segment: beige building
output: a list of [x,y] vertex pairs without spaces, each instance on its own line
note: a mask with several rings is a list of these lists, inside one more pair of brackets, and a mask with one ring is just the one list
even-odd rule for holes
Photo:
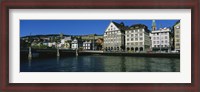
[[174,43],[175,51],[181,52],[180,51],[180,21],[178,22],[174,25]]
[[124,39],[125,41],[125,35],[124,37],[125,33],[125,29],[128,28],[123,24],[125,23],[119,23],[121,24],[111,21],[109,25],[105,31],[104,34],[104,43],[103,47],[105,51],[116,51],[123,50],[125,47],[125,43]]
[[149,31],[147,27],[148,26],[146,26],[142,24],[138,24],[130,26],[128,30],[125,31],[125,41],[126,51],[139,52],[145,52],[151,49],[150,48],[151,43],[149,35]]

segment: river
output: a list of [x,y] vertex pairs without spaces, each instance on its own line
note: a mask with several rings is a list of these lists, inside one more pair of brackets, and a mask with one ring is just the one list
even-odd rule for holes
[[180,72],[180,59],[178,58],[157,58],[143,57],[123,56],[112,56],[94,55],[90,55],[86,56],[78,56],[64,57],[60,57],[40,58],[35,58],[27,60],[22,60],[20,63],[20,72]]

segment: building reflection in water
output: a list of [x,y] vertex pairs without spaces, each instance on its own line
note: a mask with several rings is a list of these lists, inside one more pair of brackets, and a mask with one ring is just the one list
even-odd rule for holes
[[60,58],[61,57],[57,56],[57,64],[59,64]]
[[46,59],[36,59],[32,60],[31,58],[27,60],[29,61],[27,62],[21,62],[20,65],[20,71],[23,72],[23,71],[26,72],[30,71],[30,72],[34,71],[35,72],[39,71],[40,72],[52,72],[50,71],[57,72],[180,72],[180,59],[174,58],[154,58],[142,57],[122,56],[104,56],[92,55],[90,56],[81,56],[75,57],[77,56],[71,57],[58,57]]
[[121,72],[126,72],[126,61],[125,57],[122,57],[121,60]]
[[31,69],[31,66],[32,58],[28,58],[28,69]]

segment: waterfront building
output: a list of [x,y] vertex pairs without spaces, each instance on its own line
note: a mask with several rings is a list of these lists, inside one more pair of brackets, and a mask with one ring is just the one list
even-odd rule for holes
[[137,24],[130,26],[125,32],[125,43],[126,51],[139,52],[145,52],[149,50],[150,48],[151,43],[149,33],[150,33],[147,26],[143,24]]
[[91,40],[89,41],[87,41],[83,42],[83,49],[86,50],[93,50],[93,44]]
[[52,47],[55,48],[56,46],[56,42],[49,42],[48,45],[48,47]]
[[95,42],[96,46],[96,50],[102,50],[103,45],[104,41],[103,38],[98,38]]
[[72,40],[71,44],[71,48],[75,50],[76,49],[78,49],[82,47],[82,45],[83,45],[81,40],[76,38],[73,40]]
[[70,43],[72,38],[71,37],[71,36],[67,37],[63,37],[65,38],[61,39],[61,41],[60,45],[61,43],[61,48],[64,49],[69,49],[70,47]]
[[180,21],[178,21],[174,26],[174,43],[175,51],[180,52]]
[[125,42],[124,39],[125,41],[125,36],[124,36],[126,28],[127,28],[122,21],[122,23],[119,23],[121,24],[111,21],[109,25],[106,29],[104,33],[104,40],[103,47],[105,51],[115,51],[124,50],[125,46]]
[[[154,26],[152,26],[152,30],[151,35],[152,46],[151,46],[153,51],[161,51],[159,52],[163,51],[166,52],[170,52],[171,50],[172,40],[172,36],[171,29],[166,27],[164,28],[160,28],[159,30],[155,29],[154,30]],[[152,24],[155,25],[155,19]]]

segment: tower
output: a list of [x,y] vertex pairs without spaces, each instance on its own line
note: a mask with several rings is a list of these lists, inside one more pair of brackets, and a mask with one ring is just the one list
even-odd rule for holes
[[156,24],[155,20],[152,20],[152,31],[155,31],[156,29]]

